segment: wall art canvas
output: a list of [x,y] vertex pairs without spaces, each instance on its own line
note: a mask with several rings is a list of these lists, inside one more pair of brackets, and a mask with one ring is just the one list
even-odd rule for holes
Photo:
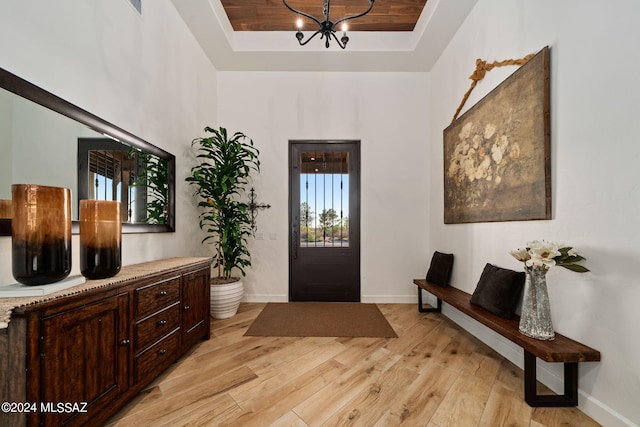
[[550,126],[549,48],[545,47],[475,105],[444,130],[444,224],[462,223],[551,219]]

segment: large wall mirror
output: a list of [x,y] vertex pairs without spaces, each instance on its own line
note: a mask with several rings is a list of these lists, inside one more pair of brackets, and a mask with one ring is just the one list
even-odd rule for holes
[[[81,199],[119,200],[122,204],[123,233],[170,232],[175,230],[175,156],[40,88],[5,70],[0,67],[0,200],[11,200],[11,183],[32,183],[70,188],[72,192],[74,223],[78,218],[78,206]],[[10,219],[0,217],[0,236],[11,235]]]

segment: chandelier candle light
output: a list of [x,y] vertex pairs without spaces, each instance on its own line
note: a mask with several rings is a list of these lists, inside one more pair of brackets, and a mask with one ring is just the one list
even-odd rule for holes
[[[318,29],[313,35],[303,42],[304,35],[302,32],[302,19],[298,19],[296,37],[301,46],[305,45],[317,35],[321,35],[320,39],[325,38],[325,47],[329,49],[331,36],[343,50],[344,50],[349,40],[346,32],[347,28],[346,21],[364,16],[372,10],[375,0],[369,0],[369,6],[367,10],[361,13],[339,19],[333,23],[330,18],[330,0],[324,0],[323,17],[322,21],[304,12],[295,9],[288,4],[286,0],[283,0],[284,5],[290,10],[295,13],[312,20],[318,25]],[[343,36],[339,39],[336,35],[336,28],[342,23]]]
[[528,242],[525,249],[510,250],[510,254],[519,261],[523,262],[526,276],[521,315],[519,325],[519,331],[526,336],[542,340],[552,340],[555,336],[551,318],[551,314],[546,281],[546,273],[553,266],[560,266],[575,272],[583,273],[590,271],[578,263],[585,260],[573,247],[541,240]]

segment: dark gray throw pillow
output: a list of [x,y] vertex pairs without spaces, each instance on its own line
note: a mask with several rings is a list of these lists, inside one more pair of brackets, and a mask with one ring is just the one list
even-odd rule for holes
[[453,261],[453,254],[448,254],[435,251],[432,257],[430,266],[426,276],[426,280],[440,286],[445,287],[449,285],[449,283],[452,271]]
[[471,298],[470,302],[483,308],[503,318],[511,318],[516,307],[524,286],[525,277],[525,273],[502,268],[487,263],[482,273],[475,290]]

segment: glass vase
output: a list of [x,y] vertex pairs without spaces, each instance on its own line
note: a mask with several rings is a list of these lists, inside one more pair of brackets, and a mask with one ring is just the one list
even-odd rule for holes
[[71,192],[68,188],[55,187],[32,184],[13,184],[12,189],[12,272],[15,279],[20,283],[33,286],[44,285],[57,282],[67,277],[71,270],[71,233],[72,229],[71,214]]
[[122,230],[121,207],[120,202],[100,200],[81,200],[79,212],[80,248],[80,264],[81,274],[89,279],[101,279],[115,276],[121,270],[121,250]]
[[555,335],[552,323],[550,306],[546,280],[547,269],[534,267],[525,269],[526,277],[525,282],[521,315],[519,325],[519,331],[523,334],[530,337],[541,340],[550,340],[554,339]]
[[7,200],[3,199],[1,200],[0,201],[0,219],[11,219],[12,217],[12,200]]

